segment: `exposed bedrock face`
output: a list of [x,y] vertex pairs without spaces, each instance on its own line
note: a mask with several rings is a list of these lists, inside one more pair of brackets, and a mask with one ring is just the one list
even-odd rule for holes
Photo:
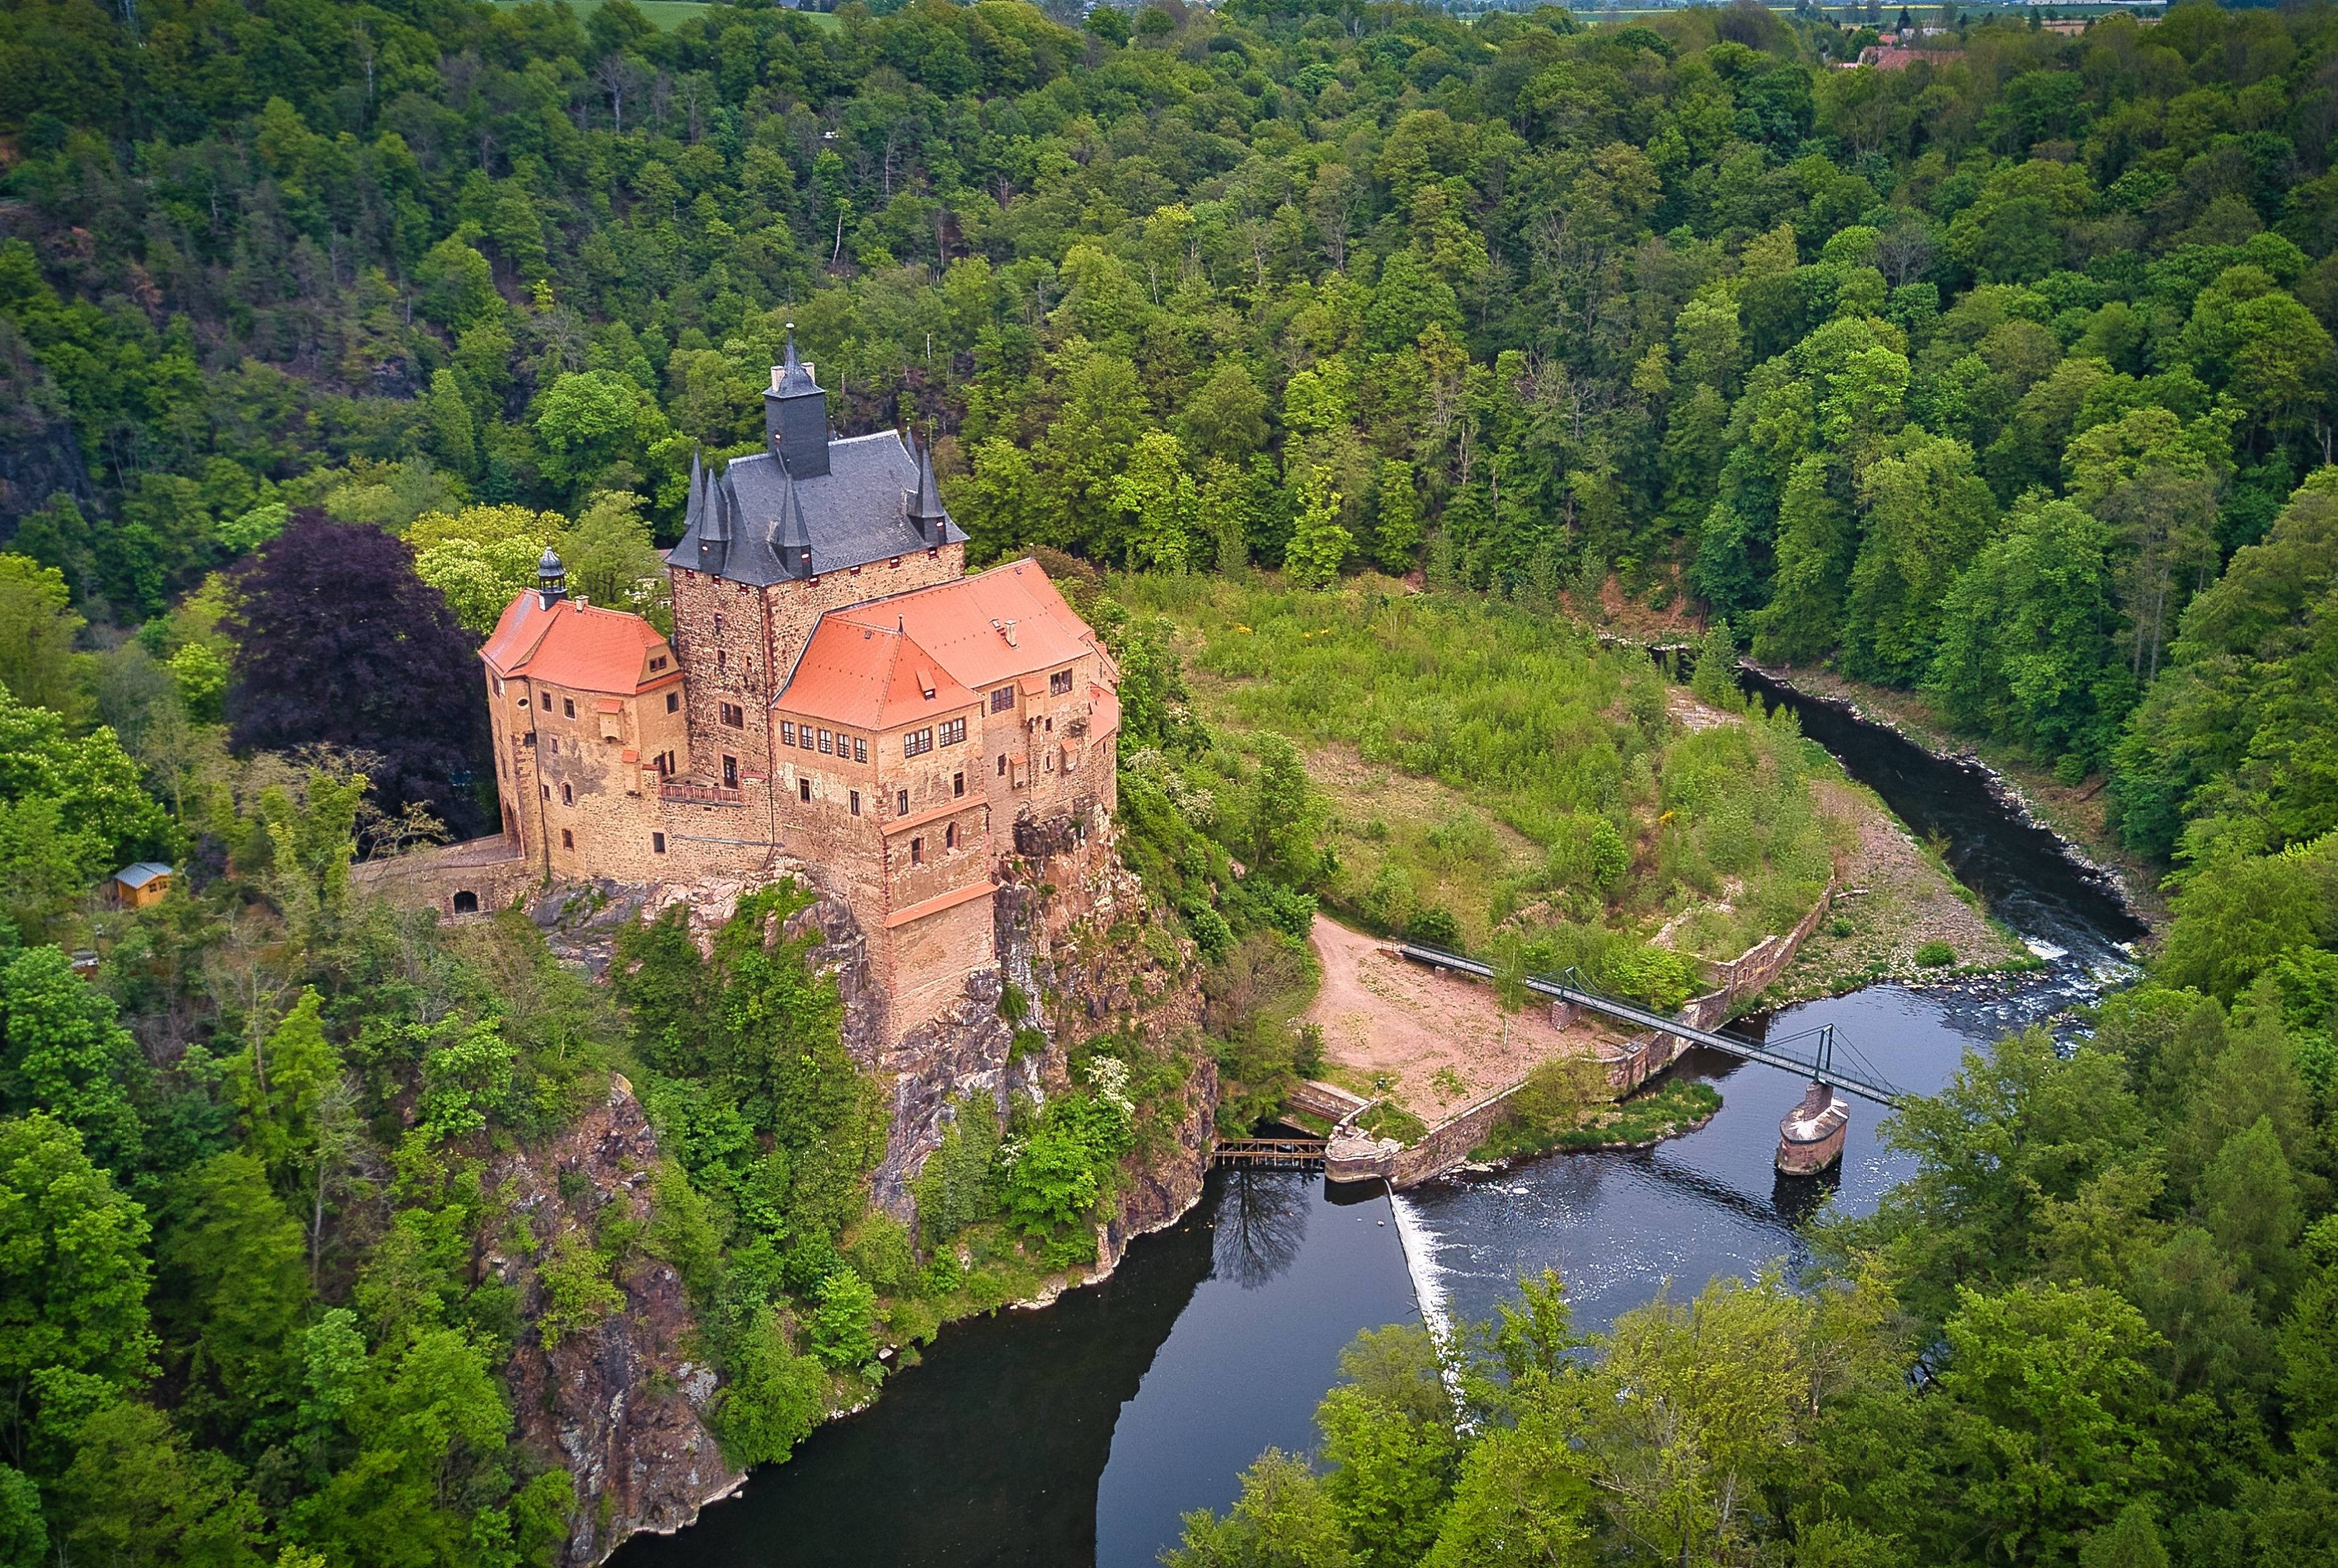
[[741,1480],[702,1418],[717,1388],[717,1376],[694,1346],[697,1328],[674,1267],[644,1252],[624,1265],[616,1277],[624,1304],[599,1323],[544,1344],[539,1324],[547,1298],[538,1268],[572,1232],[589,1242],[614,1212],[635,1225],[649,1222],[658,1146],[640,1105],[623,1079],[614,1077],[607,1096],[553,1139],[500,1152],[491,1161],[487,1188],[507,1200],[535,1242],[532,1253],[500,1244],[481,1258],[481,1271],[516,1292],[522,1332],[505,1374],[522,1446],[542,1464],[568,1470],[581,1501],[562,1560],[570,1564],[595,1563],[634,1532],[674,1530],[694,1520],[703,1503],[730,1492]]
[[[771,936],[811,940],[810,964],[834,975],[843,1006],[842,1041],[857,1063],[884,1087],[889,1116],[888,1148],[871,1177],[871,1201],[907,1222],[915,1221],[913,1181],[957,1114],[979,1104],[1005,1121],[1017,1094],[1036,1103],[1069,1086],[1066,1048],[1103,1034],[1134,1034],[1184,1052],[1191,1065],[1168,1136],[1129,1156],[1115,1210],[1099,1228],[1095,1279],[1116,1267],[1130,1240],[1179,1219],[1200,1198],[1217,1095],[1214,1062],[1199,1043],[1200,995],[1194,951],[1149,920],[1140,883],[1120,865],[1107,834],[1007,860],[993,901],[997,961],[968,972],[960,997],[940,1014],[895,1037],[889,999],[876,980],[866,936],[847,905],[801,863],[776,858],[762,877],[653,886],[597,882],[545,888],[528,908],[556,955],[596,977],[607,975],[620,931],[682,903],[702,944],[709,941],[756,885],[792,876],[813,894]],[[700,1416],[717,1390],[713,1371],[689,1357],[695,1325],[672,1266],[650,1258],[624,1274],[624,1309],[547,1349],[530,1328],[506,1373],[526,1444],[546,1463],[569,1468],[587,1505],[580,1511],[564,1562],[591,1564],[636,1531],[674,1531],[740,1483]],[[646,1220],[658,1144],[629,1086],[615,1080],[608,1101],[546,1145],[517,1151],[499,1164],[544,1248],[615,1202]],[[496,1254],[486,1266],[520,1289],[531,1325],[544,1297],[529,1259]]]

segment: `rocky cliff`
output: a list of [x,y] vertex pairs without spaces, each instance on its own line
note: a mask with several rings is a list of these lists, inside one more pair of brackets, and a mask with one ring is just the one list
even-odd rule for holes
[[567,1468],[585,1505],[576,1518],[564,1562],[594,1564],[635,1531],[670,1531],[693,1521],[701,1505],[732,1490],[742,1476],[725,1462],[702,1416],[718,1384],[714,1372],[690,1355],[694,1322],[674,1269],[645,1253],[622,1261],[617,1277],[624,1305],[597,1324],[545,1347],[535,1327],[546,1303],[539,1267],[571,1232],[588,1245],[619,1228],[647,1225],[658,1145],[629,1084],[614,1075],[606,1097],[555,1140],[496,1156],[488,1181],[522,1223],[507,1230],[506,1244],[483,1259],[486,1271],[520,1292],[523,1322],[531,1326],[506,1372],[523,1446],[540,1463]]
[[[796,877],[814,894],[780,935],[815,937],[811,963],[834,974],[844,1007],[843,1041],[856,1062],[886,1087],[891,1113],[888,1149],[871,1178],[872,1201],[906,1220],[915,1218],[910,1183],[969,1094],[1006,1119],[1017,1094],[1037,1102],[1068,1085],[1067,1049],[1098,1034],[1120,1034],[1181,1054],[1193,1063],[1178,1102],[1156,1111],[1122,1172],[1120,1203],[1098,1233],[1098,1259],[1086,1280],[1109,1274],[1135,1237],[1173,1223],[1199,1200],[1216,1097],[1215,1064],[1199,1044],[1200,995],[1192,946],[1147,916],[1142,884],[1120,865],[1107,835],[1022,834],[994,902],[998,964],[972,972],[955,1007],[889,1045],[886,997],[873,981],[864,936],[850,908],[804,864],[777,857],[758,880],[645,887],[604,882],[547,888],[528,907],[555,955],[597,976],[607,973],[618,932],[679,903],[703,940],[732,916],[742,894],[772,878]],[[636,1530],[673,1531],[739,1484],[700,1418],[717,1379],[686,1355],[693,1323],[673,1269],[653,1259],[624,1271],[625,1309],[550,1350],[526,1344],[507,1373],[526,1443],[546,1462],[568,1466],[591,1505],[578,1520],[565,1561],[594,1563]],[[540,1245],[550,1245],[566,1227],[594,1225],[603,1203],[645,1220],[656,1140],[624,1085],[555,1144],[511,1159],[504,1171]],[[542,1290],[526,1260],[499,1255],[490,1265],[523,1288],[533,1311]]]

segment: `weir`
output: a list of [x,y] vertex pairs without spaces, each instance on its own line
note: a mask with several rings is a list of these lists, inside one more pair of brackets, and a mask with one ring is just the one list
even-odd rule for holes
[[[1646,1031],[1665,1034],[1710,1050],[1805,1075],[1811,1085],[1801,1102],[1783,1119],[1775,1167],[1783,1175],[1810,1175],[1822,1171],[1841,1158],[1850,1114],[1837,1089],[1891,1109],[1902,1101],[1903,1093],[1882,1080],[1847,1043],[1839,1042],[1832,1024],[1781,1042],[1755,1042],[1699,1027],[1586,986],[1571,968],[1559,978],[1527,975],[1525,988],[1557,1003],[1595,1012]],[[1488,965],[1419,944],[1398,943],[1393,950],[1408,960],[1492,981],[1497,977]],[[1778,1049],[1805,1038],[1816,1042],[1809,1058]],[[1837,1051],[1849,1054],[1853,1070],[1846,1071]]]

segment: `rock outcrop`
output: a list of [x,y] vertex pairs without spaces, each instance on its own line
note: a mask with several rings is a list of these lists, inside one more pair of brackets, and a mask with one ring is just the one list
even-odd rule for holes
[[567,1468],[583,1500],[562,1560],[572,1564],[596,1563],[632,1533],[672,1531],[693,1521],[702,1504],[729,1493],[742,1478],[724,1459],[702,1416],[718,1384],[714,1371],[692,1355],[694,1321],[674,1269],[645,1254],[622,1267],[618,1280],[624,1299],[621,1310],[547,1347],[536,1327],[547,1296],[537,1267],[573,1231],[588,1245],[617,1219],[637,1227],[648,1223],[658,1145],[629,1084],[614,1073],[606,1097],[550,1142],[496,1155],[487,1179],[525,1228],[529,1248],[519,1248],[517,1226],[506,1231],[512,1241],[483,1259],[486,1272],[519,1292],[522,1321],[529,1326],[506,1372],[523,1447],[540,1464]]
[[[1005,1121],[1017,1094],[1036,1103],[1069,1086],[1068,1048],[1101,1034],[1118,1034],[1184,1054],[1192,1063],[1181,1097],[1123,1166],[1120,1204],[1098,1232],[1098,1259],[1079,1284],[1111,1273],[1135,1237],[1172,1224],[1200,1199],[1218,1091],[1213,1061],[1199,1046],[1200,995],[1193,946],[1148,916],[1142,883],[1120,865],[1109,838],[1049,832],[1022,833],[994,903],[998,964],[971,972],[955,1006],[888,1046],[887,998],[874,981],[866,937],[850,910],[804,863],[775,857],[764,881],[794,876],[813,896],[778,933],[789,940],[810,937],[810,963],[834,975],[843,1005],[843,1043],[856,1063],[886,1088],[889,1114],[889,1145],[871,1178],[871,1201],[907,1221],[915,1217],[912,1181],[963,1106],[977,1102]],[[740,1484],[701,1419],[717,1379],[687,1354],[693,1322],[672,1268],[652,1259],[626,1273],[624,1310],[549,1350],[526,1343],[507,1374],[526,1442],[546,1463],[566,1465],[593,1505],[580,1514],[565,1561],[594,1563],[635,1531],[673,1531]],[[622,1080],[608,1101],[549,1146],[512,1157],[499,1167],[542,1245],[614,1202],[646,1221],[656,1141]],[[709,942],[758,881],[643,886],[601,882],[544,888],[526,906],[555,955],[598,977],[608,973],[619,932],[680,903],[694,935]],[[489,1265],[524,1289],[532,1313],[543,1291],[525,1259],[498,1256]]]

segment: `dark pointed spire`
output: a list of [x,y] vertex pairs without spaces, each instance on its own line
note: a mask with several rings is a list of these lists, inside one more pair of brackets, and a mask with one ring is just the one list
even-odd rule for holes
[[772,391],[782,397],[819,391],[812,370],[800,359],[794,337],[794,325],[791,320],[787,325],[787,334],[782,363],[777,367]]
[[920,536],[930,544],[941,544],[947,515],[941,503],[932,464],[930,445],[918,441],[913,429],[908,443],[918,466],[916,487],[909,495],[909,517]]
[[727,468],[722,475],[712,481],[710,487],[709,510],[702,533],[702,540],[722,544],[728,544],[734,536],[732,524],[736,504],[735,485]]
[[809,577],[812,572],[809,533],[795,480],[782,463],[782,487],[779,515],[773,527],[772,542],[782,570],[791,577]]

